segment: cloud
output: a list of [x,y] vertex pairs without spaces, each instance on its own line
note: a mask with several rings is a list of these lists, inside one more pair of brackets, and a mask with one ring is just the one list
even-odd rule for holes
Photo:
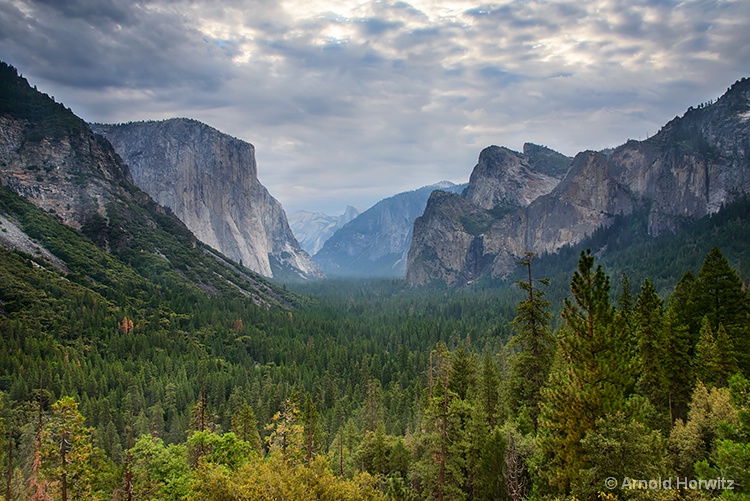
[[466,181],[481,149],[493,143],[520,149],[524,141],[542,143],[571,155],[583,149],[608,147],[651,133],[687,107],[719,96],[735,79],[750,74],[750,4],[742,0],[701,1],[603,0],[594,2],[529,0],[487,3],[464,0],[362,0],[351,2],[312,0],[142,0],[10,0],[0,4],[0,58],[17,66],[30,80],[89,120],[114,122],[188,115],[256,145],[260,178],[287,209],[340,210],[348,204],[370,205],[391,194],[441,180]]

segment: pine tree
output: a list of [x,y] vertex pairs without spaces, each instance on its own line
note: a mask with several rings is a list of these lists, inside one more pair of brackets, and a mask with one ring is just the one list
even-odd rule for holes
[[278,452],[285,461],[291,465],[297,465],[302,464],[305,456],[305,448],[304,425],[300,424],[300,412],[294,398],[286,398],[283,403],[282,409],[273,416],[272,423],[265,426],[266,430],[272,432],[266,439],[270,453]]
[[668,376],[669,400],[670,416],[673,424],[677,418],[684,420],[687,418],[688,406],[693,389],[695,378],[693,363],[694,341],[690,330],[689,321],[685,321],[685,316],[691,310],[687,307],[694,282],[691,274],[685,274],[670,297],[668,307],[663,320],[663,334],[667,353],[666,372]]
[[635,334],[634,303],[634,299],[631,290],[629,279],[627,274],[624,271],[621,276],[621,291],[617,301],[618,310],[623,320],[624,327],[626,328],[629,341],[627,344],[633,348],[631,356],[635,356],[635,348],[637,343],[634,339]]
[[27,497],[30,501],[47,501],[51,500],[50,489],[50,483],[43,473],[42,468],[42,461],[43,447],[45,435],[44,428],[44,415],[43,408],[44,394],[42,384],[42,379],[40,374],[40,382],[37,399],[37,419],[36,436],[34,450],[34,456],[32,462],[31,475],[28,480]]
[[717,371],[718,378],[717,384],[724,387],[728,386],[730,378],[738,372],[737,354],[732,340],[725,329],[723,324],[719,324],[719,326],[716,337]]
[[631,314],[633,307],[633,297],[628,276],[624,271],[621,276],[621,292],[618,298],[618,306],[620,311],[626,314]]
[[452,499],[464,497],[471,500],[474,496],[477,468],[482,447],[488,431],[477,404],[477,361],[474,353],[469,352],[465,344],[461,343],[451,357],[448,391],[451,396],[448,408],[448,442],[446,468],[446,495]]
[[748,326],[748,299],[743,289],[742,281],[718,248],[714,246],[705,258],[695,284],[692,300],[696,314],[707,317],[712,329],[716,332],[720,324],[723,324],[737,352],[737,359],[739,367],[746,372],[750,372],[750,330]]
[[700,338],[696,346],[695,365],[695,371],[697,378],[709,387],[716,386],[724,387],[728,385],[729,380],[737,371],[737,360],[733,344],[722,324],[719,325],[718,331],[715,336],[707,315],[703,321],[700,333]]
[[588,250],[581,253],[577,269],[571,281],[572,301],[566,297],[562,314],[565,323],[558,337],[558,352],[549,385],[542,390],[543,400],[539,423],[539,454],[536,460],[536,470],[541,478],[541,485],[548,485],[553,493],[568,493],[584,480],[581,472],[590,467],[580,441],[595,427],[596,420],[624,409],[627,389],[631,383],[631,361],[622,355],[627,352],[627,333],[610,302],[610,283],[600,266],[594,267],[594,257]]
[[669,298],[668,306],[668,310],[672,315],[672,319],[677,322],[673,325],[683,325],[687,327],[691,335],[691,356],[693,347],[697,341],[701,321],[703,315],[698,316],[694,305],[694,301],[696,284],[696,277],[688,270],[681,278],[678,282]]
[[251,444],[252,449],[260,454],[262,451],[262,446],[260,436],[258,430],[257,420],[251,406],[245,401],[238,410],[234,412],[231,419],[232,429],[240,439]]
[[[198,400],[193,408],[190,431],[193,432],[213,431],[214,421],[208,406],[208,404],[204,396],[204,391],[202,388],[199,393]],[[192,467],[197,467],[201,460],[209,451],[203,442],[199,442],[196,447],[190,449],[190,463]]]
[[454,352],[451,361],[451,367],[449,379],[449,388],[458,398],[463,400],[467,399],[469,395],[475,392],[477,381],[476,369],[477,365],[475,355],[467,350],[465,345],[462,342]]
[[667,372],[668,362],[667,342],[664,331],[663,310],[663,303],[650,281],[646,279],[643,284],[634,309],[634,329],[637,346],[635,362],[638,376],[637,389],[640,394],[646,396],[654,406],[666,413],[669,411],[669,377]]
[[310,466],[313,456],[322,448],[321,441],[322,428],[321,417],[312,400],[312,396],[308,393],[305,398],[303,412],[303,416],[305,440],[305,464]]
[[366,391],[364,425],[364,431],[375,431],[382,420],[382,390],[380,381],[373,379],[369,379],[367,382]]
[[428,374],[428,385],[429,391],[427,403],[423,416],[424,432],[419,441],[418,448],[422,450],[422,461],[412,469],[419,472],[417,476],[421,477],[419,481],[423,497],[432,497],[441,501],[450,495],[449,479],[448,450],[450,446],[452,423],[451,406],[455,397],[449,386],[451,370],[451,355],[444,343],[439,342],[430,354],[430,362]]
[[482,358],[479,388],[480,386],[480,406],[484,414],[487,427],[491,429],[500,423],[501,416],[500,401],[501,395],[500,391],[501,381],[501,375],[498,367],[492,356],[487,351]]
[[506,444],[502,472],[507,493],[508,498],[513,501],[518,501],[528,498],[530,490],[530,478],[528,470],[528,460],[533,449],[529,439],[521,434],[519,430],[514,427],[512,423],[506,423],[504,430],[506,438]]
[[518,350],[510,359],[510,375],[509,379],[512,409],[517,413],[525,410],[536,428],[539,411],[540,391],[547,381],[554,354],[555,341],[549,329],[550,314],[548,310],[550,305],[543,290],[535,287],[535,281],[546,287],[549,283],[548,279],[533,280],[531,266],[533,255],[530,251],[520,263],[526,268],[527,276],[526,280],[516,282],[516,285],[527,293],[527,298],[519,303],[516,316],[512,324],[517,333],[510,344],[510,350]]
[[72,397],[63,397],[51,406],[52,413],[49,421],[44,428],[42,443],[42,467],[48,476],[59,481],[61,500],[67,501],[69,495],[73,499],[85,499],[90,497],[93,470],[91,460],[94,454],[92,439],[93,430],[84,425],[84,418],[78,410],[78,405]]

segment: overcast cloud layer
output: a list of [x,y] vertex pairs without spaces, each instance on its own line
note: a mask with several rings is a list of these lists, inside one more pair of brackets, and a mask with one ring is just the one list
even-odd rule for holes
[[299,209],[341,212],[346,204],[369,206],[387,196],[444,179],[465,183],[481,149],[494,143],[519,150],[526,141],[543,144],[569,155],[587,149],[600,149],[647,136],[688,107],[720,96],[737,78],[750,75],[750,4],[747,0],[691,1],[648,0],[480,2],[424,0],[397,1],[245,0],[0,0],[0,59],[16,66],[30,81],[89,121],[112,122],[179,117],[195,118],[255,145],[261,181],[289,212]]

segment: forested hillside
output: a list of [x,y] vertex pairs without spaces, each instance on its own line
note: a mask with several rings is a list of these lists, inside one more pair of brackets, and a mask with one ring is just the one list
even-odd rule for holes
[[[110,258],[97,250],[88,265],[102,273],[61,272],[40,256],[3,249],[0,281],[2,353],[2,465],[8,481],[3,492],[11,499],[61,499],[115,499],[562,499],[572,494],[579,499],[675,499],[742,498],[746,492],[750,435],[748,297],[742,281],[718,248],[703,255],[703,263],[671,286],[671,296],[660,296],[649,280],[621,292],[589,254],[579,252],[577,270],[566,278],[567,300],[547,303],[547,280],[537,280],[539,258],[522,265],[521,287],[453,291],[404,289],[402,282],[334,282],[301,288],[310,299],[291,310],[256,307],[249,299],[210,296],[173,282],[150,288],[129,286],[127,266],[108,276],[98,264]],[[67,232],[52,218],[5,191],[3,212],[26,227]],[[727,479],[735,489],[691,489],[676,482],[684,480]],[[672,479],[672,489],[631,490],[629,480]]]

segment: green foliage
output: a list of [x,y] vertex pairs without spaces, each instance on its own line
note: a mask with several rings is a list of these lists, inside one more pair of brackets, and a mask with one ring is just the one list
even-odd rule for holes
[[646,280],[636,301],[633,314],[636,351],[634,363],[637,376],[636,386],[638,393],[646,397],[661,413],[661,428],[666,430],[671,426],[670,411],[670,387],[669,383],[670,375],[669,345],[664,323],[663,303],[650,281]]
[[483,234],[491,227],[495,220],[492,214],[482,211],[469,213],[460,215],[460,221],[464,230],[469,234],[475,236]]
[[698,475],[703,478],[723,478],[735,480],[735,491],[746,496],[750,489],[750,381],[740,375],[736,375],[730,380],[729,384],[731,399],[735,409],[737,409],[737,422],[735,426],[725,422],[719,427],[715,453],[710,460],[702,460],[695,464],[695,468]]
[[748,323],[750,311],[748,298],[743,289],[743,284],[737,273],[730,265],[717,247],[713,247],[706,257],[698,275],[691,298],[695,314],[700,317],[705,316],[711,328],[716,332],[722,324],[731,342],[732,348],[724,347],[725,351],[731,351],[736,347],[738,355],[737,360],[739,367],[746,371],[750,370],[750,359],[747,355],[750,351],[750,342],[748,338]]
[[[561,350],[547,386],[538,435],[525,409],[514,422],[506,422],[509,398],[490,337],[456,338],[453,352],[440,342],[431,357],[413,358],[401,348],[396,358],[407,355],[399,370],[414,371],[408,378],[397,370],[386,380],[383,364],[370,364],[358,356],[358,401],[342,414],[341,396],[357,386],[332,377],[346,372],[347,365],[329,365],[305,396],[300,410],[293,390],[282,382],[294,373],[268,367],[252,371],[233,369],[234,353],[211,341],[224,335],[253,343],[267,332],[307,332],[299,352],[312,369],[317,351],[341,353],[344,346],[359,354],[357,343],[343,344],[344,333],[370,326],[372,336],[380,336],[372,313],[399,312],[407,319],[419,317],[428,325],[436,318],[424,313],[430,307],[448,325],[458,326],[454,313],[479,311],[438,294],[436,301],[381,284],[342,304],[336,293],[291,314],[268,312],[262,324],[230,309],[221,329],[193,331],[189,322],[182,335],[199,341],[193,352],[188,342],[185,357],[154,358],[178,368],[189,364],[192,376],[172,370],[164,380],[154,379],[154,371],[131,379],[122,368],[111,382],[128,382],[122,392],[103,375],[111,397],[91,400],[97,389],[75,379],[109,364],[124,363],[134,355],[126,349],[110,359],[97,361],[106,351],[86,349],[77,338],[58,341],[49,353],[58,353],[63,386],[84,391],[97,438],[112,459],[128,457],[132,495],[144,499],[262,499],[268,493],[307,497],[315,494],[344,500],[355,484],[377,498],[386,492],[398,499],[441,497],[445,499],[520,499],[531,492],[570,492],[585,498],[596,496],[605,477],[617,475],[731,474],[742,478],[748,432],[740,416],[748,391],[735,377],[731,404],[725,390],[696,391],[686,425],[679,419],[670,434],[668,453],[660,432],[670,425],[657,419],[643,398],[630,394],[635,390],[656,404],[665,398],[657,382],[660,369],[675,363],[676,341],[689,340],[682,355],[690,365],[698,362],[679,314],[680,290],[688,302],[693,301],[693,281],[677,289],[665,314],[654,288],[646,281],[632,309],[632,331],[637,349],[627,349],[628,329],[609,299],[609,280],[585,252],[571,285],[574,295],[565,305],[559,341]],[[28,266],[30,257],[6,251],[11,271],[5,284],[6,296],[28,294],[0,324],[1,329],[17,328],[31,304],[44,313],[50,300],[64,302],[90,291],[84,286],[56,278],[53,269]],[[88,300],[100,305],[110,323],[96,341],[109,347],[114,339],[134,337],[145,327],[98,294]],[[102,455],[95,474],[91,473],[91,492],[125,491]],[[116,452],[130,423],[140,432],[150,433],[127,451]],[[269,454],[263,458],[254,408],[264,413]],[[344,319],[341,338],[314,351],[319,339],[309,335],[317,329],[329,337]],[[423,363],[428,375],[420,381],[412,362]],[[41,373],[54,390],[57,386],[50,372]],[[627,355],[615,362],[606,349]],[[415,337],[408,345],[417,354],[420,346]],[[606,378],[604,384],[591,384],[589,377]],[[259,491],[256,482],[264,482],[272,491]],[[629,372],[632,354],[637,382]],[[329,428],[342,431],[321,439]],[[411,408],[403,402],[420,402],[424,403]],[[171,437],[172,445],[155,436]],[[347,305],[334,314],[333,305]],[[20,350],[13,350],[8,359],[19,356]],[[45,289],[24,286],[34,282]],[[373,311],[363,306],[375,301]],[[230,378],[218,379],[227,370]]]
[[41,473],[53,482],[54,490],[60,493],[62,499],[83,499],[92,497],[92,481],[96,468],[95,457],[98,453],[93,446],[92,429],[84,426],[84,418],[78,410],[78,403],[72,397],[64,397],[52,405],[50,419],[45,425],[41,433]]
[[187,460],[187,448],[185,444],[167,445],[160,439],[147,436],[143,436],[137,440],[132,450],[133,464],[133,498],[137,499],[158,500],[182,500],[191,493],[191,484],[190,471]]
[[594,269],[594,257],[588,252],[581,252],[578,269],[571,281],[573,301],[566,299],[562,315],[565,323],[559,334],[556,366],[551,373],[549,386],[544,390],[542,408],[539,422],[540,452],[546,471],[537,470],[548,482],[552,492],[561,494],[581,489],[583,484],[582,472],[592,466],[583,449],[582,441],[596,426],[597,420],[624,410],[628,387],[632,384],[631,363],[628,357],[627,334],[622,321],[611,304],[609,294],[609,279],[598,265]]
[[[677,236],[660,238],[661,254],[642,242],[638,259],[617,248],[640,238],[643,220],[623,218],[601,261],[616,271],[627,269],[617,307],[612,302],[610,280],[588,252],[581,255],[567,301],[562,301],[563,265],[548,281],[533,280],[529,260],[518,289],[479,285],[459,291],[407,289],[400,280],[295,284],[296,293],[272,285],[198,243],[177,220],[155,207],[120,200],[107,208],[107,217],[92,216],[79,234],[5,189],[0,187],[0,212],[65,264],[60,269],[37,251],[31,254],[0,248],[0,391],[8,395],[6,408],[21,409],[25,422],[10,439],[2,432],[0,459],[18,494],[28,485],[27,497],[39,499],[61,489],[59,462],[48,442],[38,468],[33,468],[37,395],[42,395],[42,416],[48,430],[61,419],[53,415],[52,402],[67,396],[80,403],[78,433],[92,450],[71,489],[103,499],[130,493],[137,499],[264,499],[269,498],[394,499],[520,499],[529,494],[597,496],[604,477],[618,475],[723,474],[745,479],[749,434],[746,385],[729,377],[747,361],[747,296],[739,276],[746,276],[743,201],[696,225],[698,233],[729,243],[728,261],[718,250],[709,252],[697,278],[689,273],[677,284],[665,309],[661,299],[685,269],[698,270],[707,236],[687,245]],[[628,275],[639,278],[656,270],[656,259],[669,262],[644,284],[636,301],[629,294]],[[711,334],[701,343],[701,320],[706,317]],[[603,244],[613,234],[603,230],[591,238]],[[544,271],[550,258],[539,258],[533,268]],[[695,389],[696,372],[711,387]],[[489,213],[470,223],[479,232]],[[269,309],[255,303],[264,298],[273,303]],[[16,443],[12,462],[5,446]],[[731,400],[725,395],[727,382],[733,387]],[[247,297],[253,286],[265,292]]]
[[730,391],[726,388],[708,388],[699,382],[694,391],[691,399],[687,422],[678,419],[669,436],[669,447],[673,458],[675,471],[682,476],[694,478],[696,462],[709,459],[715,452],[717,436],[722,423],[732,426],[738,425],[738,413],[731,403]]
[[243,403],[240,408],[236,410],[232,416],[232,429],[241,439],[249,444],[252,450],[260,453],[262,449],[260,436],[258,431],[257,420],[251,406],[247,403]]
[[15,68],[0,61],[0,114],[5,114],[28,121],[30,126],[26,133],[27,140],[36,142],[45,139],[57,139],[74,136],[88,130],[88,126],[70,110],[47,95],[40,93],[30,87],[26,79],[20,76]]
[[666,478],[670,470],[666,460],[666,443],[659,431],[650,429],[642,420],[626,411],[619,411],[597,419],[594,428],[588,432],[581,442],[584,453],[588,459],[589,465],[578,488],[585,498],[595,497],[597,493],[606,490],[605,480],[610,477],[622,480],[627,478],[640,479],[651,479]]
[[[516,318],[511,322],[516,331],[516,335],[507,346],[514,352],[510,359],[510,372],[509,381],[511,402],[515,413],[526,412],[536,428],[541,398],[541,390],[548,378],[554,355],[555,341],[549,327],[551,315],[549,311],[550,303],[545,298],[545,291],[535,286],[531,271],[532,253],[527,253],[527,258],[519,263],[527,268],[528,276],[527,280],[516,283],[527,294],[527,298],[519,303]],[[546,279],[537,280],[541,285],[547,286],[550,282]]]

